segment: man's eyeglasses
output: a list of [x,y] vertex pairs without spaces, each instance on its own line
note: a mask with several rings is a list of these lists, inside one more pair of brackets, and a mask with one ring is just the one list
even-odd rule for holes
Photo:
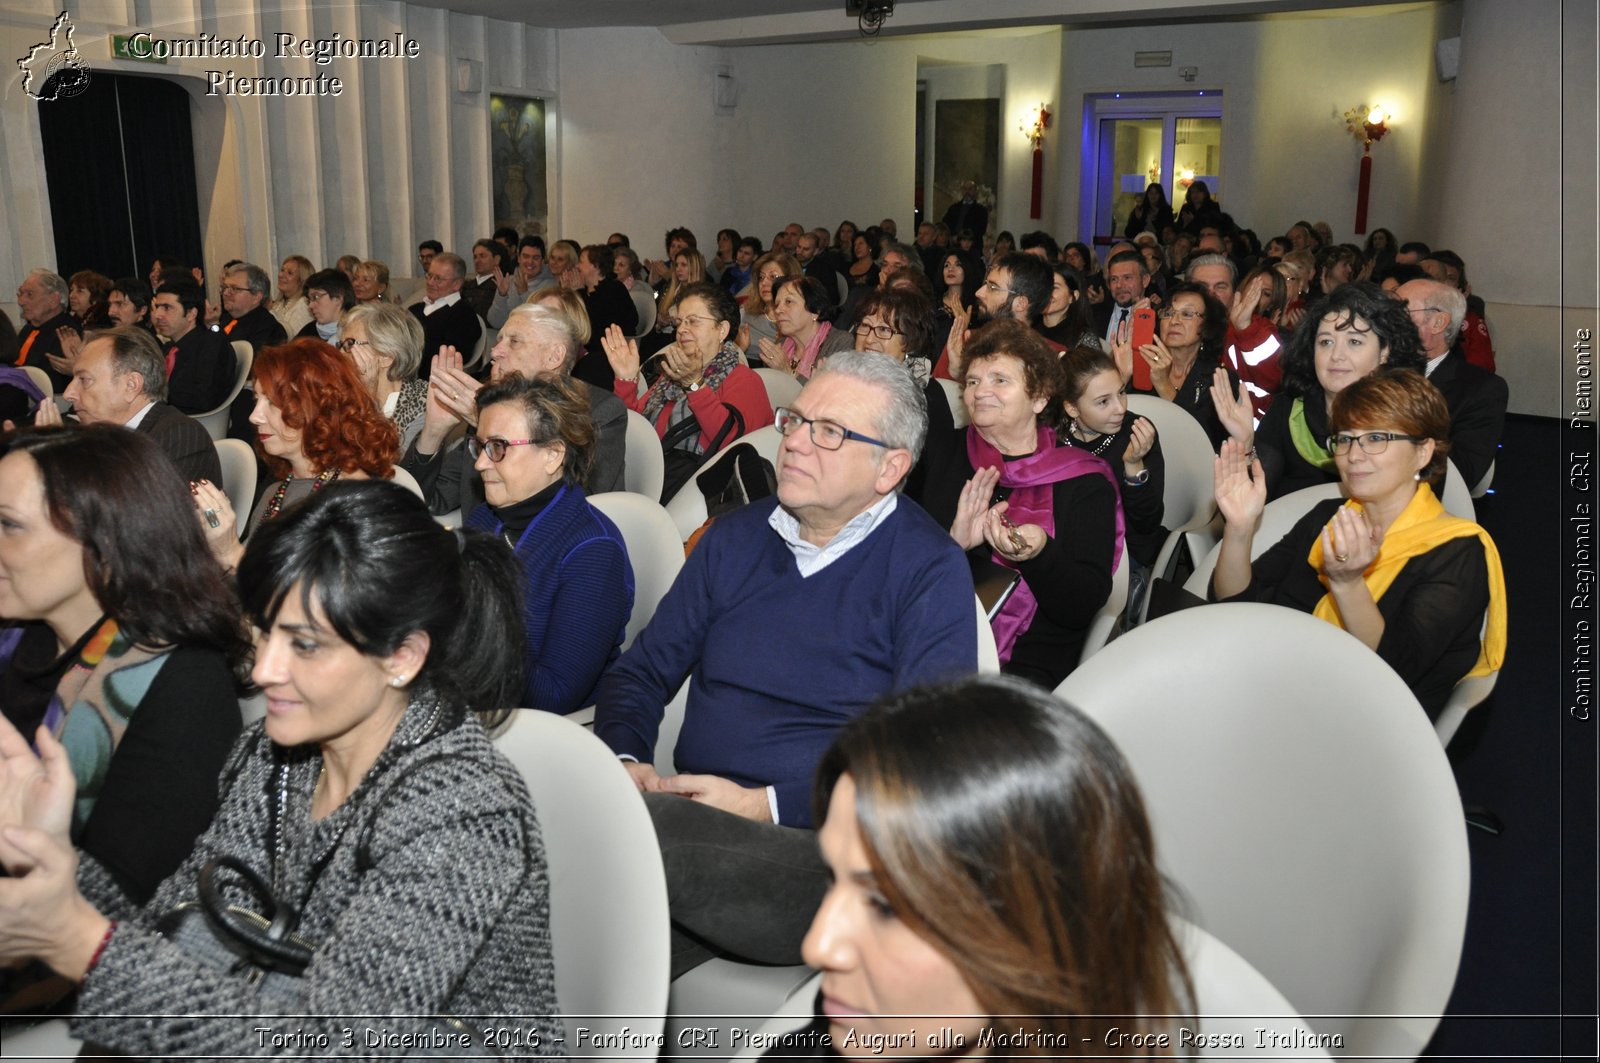
[[1327,447],[1335,455],[1343,455],[1349,452],[1352,444],[1358,444],[1362,452],[1372,455],[1382,453],[1391,441],[1399,440],[1420,443],[1425,437],[1385,431],[1374,431],[1360,434],[1338,433],[1330,436],[1327,440]]
[[1003,292],[1009,294],[1015,294],[1015,290],[997,283],[991,279],[986,279],[982,287],[995,292]]
[[864,322],[857,325],[854,331],[857,336],[868,332],[881,341],[887,341],[896,335],[903,335],[903,331],[887,325],[870,325]]
[[515,446],[530,445],[542,445],[537,441],[526,439],[509,440],[497,437],[485,439],[473,436],[465,438],[465,446],[470,456],[475,462],[481,454],[487,453],[492,463],[499,463],[505,458],[508,448]]
[[832,451],[839,450],[845,440],[854,440],[889,449],[890,445],[877,439],[847,429],[830,420],[807,418],[796,412],[780,406],[775,412],[775,426],[782,436],[790,436],[804,424],[809,427],[811,441],[820,448]]
[[229,292],[237,294],[240,293],[246,293],[250,291],[249,287],[224,284],[220,286],[220,290],[225,293]]

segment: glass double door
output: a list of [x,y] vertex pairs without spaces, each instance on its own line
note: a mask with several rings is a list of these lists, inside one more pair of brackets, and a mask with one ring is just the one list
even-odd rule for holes
[[1199,108],[1197,98],[1175,100],[1112,98],[1098,118],[1098,164],[1095,185],[1094,234],[1098,241],[1123,236],[1131,212],[1151,183],[1161,185],[1175,213],[1182,206],[1190,184],[1204,180],[1213,196],[1222,197],[1222,120],[1220,99],[1208,96]]

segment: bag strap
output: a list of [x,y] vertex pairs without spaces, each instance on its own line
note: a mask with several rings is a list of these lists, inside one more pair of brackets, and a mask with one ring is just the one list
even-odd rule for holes
[[[736,427],[738,433],[731,438],[737,438],[745,434],[743,417],[740,411],[733,405],[723,401],[722,406],[730,414],[705,450],[702,457],[708,457],[718,452]],[[668,452],[676,448],[682,443],[702,433],[702,428],[695,414],[691,412],[686,419],[673,426],[661,438],[662,452]]]

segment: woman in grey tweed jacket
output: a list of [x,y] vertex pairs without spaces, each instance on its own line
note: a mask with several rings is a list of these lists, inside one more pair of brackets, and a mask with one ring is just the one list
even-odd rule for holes
[[[371,481],[331,485],[254,536],[239,570],[242,599],[259,633],[254,677],[268,697],[268,716],[240,739],[222,776],[221,810],[191,856],[141,911],[130,906],[101,867],[67,848],[61,807],[72,791],[70,770],[54,743],[43,739],[36,759],[15,731],[0,732],[0,824],[22,827],[0,832],[0,859],[15,878],[0,881],[0,960],[34,956],[82,984],[73,1034],[131,1055],[440,1054],[441,1016],[458,1018],[496,1053],[529,1059],[564,1056],[554,987],[544,852],[528,794],[519,777],[465,707],[513,704],[521,688],[519,647],[487,632],[519,632],[514,560],[499,542],[443,531],[404,489]],[[270,996],[254,980],[207,965],[156,929],[162,915],[197,896],[197,880],[208,859],[233,855],[274,883],[274,893],[300,907],[299,934],[318,947],[299,979],[276,979]],[[224,886],[229,901],[260,910],[257,900]]]

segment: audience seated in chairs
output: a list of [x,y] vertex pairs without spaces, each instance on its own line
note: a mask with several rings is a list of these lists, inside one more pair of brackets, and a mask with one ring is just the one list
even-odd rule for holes
[[[152,438],[171,460],[186,481],[206,480],[219,484],[221,468],[212,439],[201,424],[166,402],[166,359],[148,331],[135,326],[99,332],[83,345],[74,362],[74,375],[63,396],[72,402],[79,424],[109,424],[128,427]],[[53,403],[42,404],[35,421],[36,425],[61,424],[61,417]]]
[[296,338],[317,338],[336,347],[340,345],[340,325],[343,314],[358,303],[354,288],[349,278],[339,269],[317,271],[306,283],[306,299],[313,318],[296,334]]
[[338,345],[351,360],[367,392],[382,412],[394,422],[399,433],[402,453],[407,450],[422,428],[428,385],[418,377],[422,354],[423,335],[421,327],[410,313],[394,304],[375,300],[359,303],[345,312],[340,324],[341,339]]
[[701,463],[728,443],[772,421],[772,411],[760,378],[745,364],[743,354],[730,339],[737,322],[738,308],[731,295],[713,285],[703,284],[687,288],[679,299],[677,339],[657,355],[665,362],[660,378],[642,395],[637,391],[641,365],[638,345],[618,326],[600,338],[605,353],[615,372],[615,393],[622,402],[651,421],[660,435],[667,460],[663,502],[687,482]]
[[1052,690],[1078,661],[1090,623],[1111,594],[1113,573],[1123,550],[1123,519],[1116,480],[1106,462],[1077,448],[1057,445],[1055,425],[1062,387],[1061,363],[1043,338],[1020,321],[1000,320],[982,328],[966,346],[966,384],[963,394],[971,425],[929,438],[921,503],[967,554],[978,583],[1014,585],[992,621],[1003,669]]
[[1350,632],[1387,661],[1412,689],[1431,718],[1439,713],[1455,684],[1464,677],[1499,669],[1505,652],[1506,612],[1503,575],[1496,546],[1480,526],[1445,513],[1433,490],[1442,480],[1450,448],[1448,411],[1442,395],[1418,373],[1404,368],[1373,372],[1340,388],[1330,413],[1328,443],[1350,502],[1332,499],[1317,505],[1275,546],[1251,562],[1252,538],[1268,495],[1262,460],[1248,461],[1243,446],[1230,439],[1216,463],[1216,497],[1225,525],[1211,590],[1215,599],[1274,602],[1311,613]]
[[[459,510],[466,515],[484,501],[483,487],[470,455],[460,448],[446,449],[453,435],[477,424],[476,393],[483,385],[463,369],[460,353],[448,349],[435,359],[437,374],[429,386],[422,428],[405,454],[401,465],[415,477],[436,515]],[[512,374],[568,379],[587,325],[575,295],[550,287],[537,296],[535,302],[514,308],[500,332],[491,355],[490,382],[497,382]],[[617,397],[585,383],[583,387],[598,435],[595,460],[583,484],[589,494],[622,489],[626,444],[627,407]],[[551,300],[563,309],[555,310],[545,300]]]
[[[1230,433],[1219,416],[1210,392],[1225,373],[1229,395],[1238,387],[1238,377],[1223,362],[1227,317],[1224,306],[1203,285],[1187,281],[1173,287],[1164,306],[1157,313],[1159,327],[1151,342],[1134,351],[1128,334],[1120,334],[1111,346],[1118,367],[1134,392],[1157,395],[1185,410],[1202,425],[1215,450]],[[1135,369],[1135,358],[1148,370],[1149,387],[1140,386]]]
[[166,358],[168,400],[181,412],[192,415],[209,413],[225,401],[235,382],[238,368],[237,355],[229,340],[220,332],[208,328],[201,320],[205,310],[204,290],[193,281],[182,279],[161,285],[151,300],[151,317],[157,337],[163,342]]
[[1260,455],[1269,499],[1339,478],[1333,455],[1325,447],[1330,434],[1329,414],[1336,395],[1351,383],[1384,367],[1422,370],[1424,363],[1418,332],[1405,305],[1369,282],[1352,282],[1313,304],[1296,328],[1283,355],[1284,391],[1262,420],[1259,432],[1253,428],[1254,409],[1249,397],[1224,384],[1220,369],[1212,393],[1218,417],[1232,439]]
[[423,358],[420,374],[424,380],[429,377],[433,357],[446,347],[469,354],[473,351],[482,333],[479,315],[462,298],[462,287],[466,273],[466,265],[459,256],[447,252],[433,255],[427,267],[424,301],[408,308],[422,326],[424,335]]
[[[946,533],[897,493],[919,452],[926,423],[920,389],[903,369],[876,354],[845,352],[810,382],[781,421],[777,496],[722,516],[711,526],[648,625],[601,681],[594,733],[626,760],[655,818],[666,864],[674,921],[674,973],[680,973],[719,953],[780,965],[797,963],[804,929],[827,887],[828,876],[817,856],[808,793],[816,762],[839,729],[878,696],[923,682],[974,673],[976,666],[976,618],[965,563]],[[653,765],[663,711],[688,676],[687,707],[672,761],[681,774],[661,777]],[[699,316],[704,297],[691,297],[685,316]]]
[[[871,1060],[886,1055],[957,1057],[980,1051],[981,1037],[1029,1016],[1027,1031],[1057,1045],[1114,1044],[1111,1033],[1175,1042],[1195,996],[1166,907],[1167,897],[1139,790],[1122,756],[1102,730],[1078,710],[1022,682],[987,676],[887,697],[844,728],[819,765],[814,794],[820,848],[833,880],[804,941],[804,960],[822,972],[814,1024],[770,1054]],[[948,1028],[956,1039],[947,1052],[926,1052],[923,1036],[934,1028]],[[834,1053],[806,1049],[828,1034]]]
[[[91,859],[101,879],[140,904],[185,860],[216,808],[216,781],[241,724],[236,683],[248,655],[234,590],[194,524],[187,484],[152,438],[103,424],[21,429],[0,441],[0,511],[8,523],[0,559],[7,576],[0,585],[0,700],[6,723],[0,726],[0,778],[28,780],[32,741],[50,769],[53,796],[63,801],[50,821]],[[3,862],[16,871],[14,851]]]
[[[338,479],[388,479],[398,459],[398,431],[370,398],[352,362],[336,349],[316,339],[297,339],[262,351],[255,361],[256,401],[250,420],[257,430],[256,449],[277,482],[268,483],[258,498],[249,522],[248,539],[257,529]],[[195,509],[213,552],[230,571],[237,566],[245,548],[236,532],[236,515],[220,485],[202,482],[195,484]]]
[[[298,1035],[341,1044],[354,1015],[382,1015],[385,1033],[415,1045],[467,1030],[475,1052],[494,1052],[470,1024],[449,1024],[442,1016],[518,1016],[518,1035],[546,1046],[564,1035],[556,998],[549,920],[549,885],[537,821],[524,782],[471,713],[496,713],[520,693],[520,657],[513,641],[483,635],[515,621],[515,564],[502,542],[443,530],[405,490],[383,483],[341,483],[264,530],[240,565],[240,595],[258,636],[253,675],[268,697],[268,715],[238,741],[219,785],[213,768],[187,816],[218,798],[217,813],[186,860],[146,902],[130,898],[92,853],[74,855],[68,831],[73,770],[53,745],[32,773],[12,772],[4,783],[6,840],[0,853],[18,878],[0,881],[0,957],[36,957],[81,987],[71,1032],[105,1052],[138,1056],[227,1054],[253,1038],[266,1015],[304,1012]],[[160,931],[178,905],[194,902],[212,877],[231,874],[219,857],[229,857],[296,899],[294,913],[275,911],[310,947],[280,940],[280,964],[263,986],[264,966],[234,973],[227,961],[208,961]],[[21,768],[34,756],[11,733],[7,760]],[[49,789],[18,800],[41,772]],[[148,837],[149,821],[123,832],[128,840]],[[182,484],[172,477],[173,505],[181,509]],[[242,905],[247,889],[228,890],[229,902]],[[186,616],[193,600],[171,607],[171,616]]]
[[611,520],[587,502],[582,483],[593,461],[597,436],[582,383],[556,375],[527,377],[512,373],[477,392],[478,425],[464,446],[481,477],[487,501],[469,515],[465,525],[499,536],[514,549],[523,571],[523,630],[526,640],[523,706],[564,714],[590,704],[599,675],[617,658],[633,603],[634,579],[621,534]]

